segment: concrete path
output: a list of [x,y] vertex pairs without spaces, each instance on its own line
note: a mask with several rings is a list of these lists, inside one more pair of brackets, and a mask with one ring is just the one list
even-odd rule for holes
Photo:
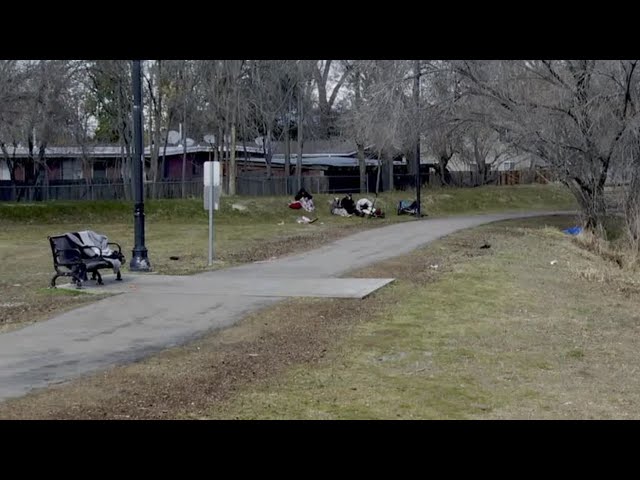
[[[126,273],[121,281],[115,281],[115,275],[103,275],[104,285],[100,286],[90,280],[81,291],[94,294],[113,293],[125,293],[138,296],[150,294],[177,295],[224,295],[258,297],[278,297],[283,298],[294,297],[347,298],[361,299],[394,280],[390,278],[293,278],[278,277],[275,281],[270,277],[251,274],[212,276],[203,281],[201,275],[183,276],[136,274]],[[77,290],[73,284],[65,284],[59,288]]]
[[[187,277],[177,277],[169,283],[166,276],[147,275],[126,285],[135,287],[128,292],[105,299],[22,329],[0,335],[0,400],[25,394],[33,389],[67,381],[81,375],[114,365],[137,360],[163,349],[188,342],[209,331],[230,326],[250,312],[273,304],[289,294],[303,295],[307,292],[335,293],[326,282],[339,282],[336,278],[350,271],[393,257],[407,253],[431,241],[459,230],[501,220],[556,214],[572,214],[576,212],[532,212],[432,219],[396,224],[355,234],[312,251],[266,262],[259,262]],[[367,279],[350,293],[356,297],[387,283],[391,279]]]

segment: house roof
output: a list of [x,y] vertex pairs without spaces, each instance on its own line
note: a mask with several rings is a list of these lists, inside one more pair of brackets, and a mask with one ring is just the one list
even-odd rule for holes
[[[308,156],[303,155],[302,162],[303,166],[339,167],[358,167],[358,159],[354,157],[338,156],[325,156],[313,154]],[[284,165],[284,157],[279,155],[278,156],[274,155],[271,163],[275,165]],[[377,166],[380,162],[376,159],[366,158],[365,162],[367,166]],[[248,161],[261,164],[265,162],[264,158],[253,157]],[[296,158],[293,154],[291,157],[291,164],[292,166],[296,164]],[[394,161],[395,166],[405,164],[400,161]]]
[[[118,158],[122,155],[120,146],[112,145],[85,147],[76,146],[56,147],[47,147],[45,153],[47,158],[81,158],[83,154],[90,158]],[[339,153],[303,153],[302,164],[306,166],[353,167],[358,166],[357,151],[350,151]],[[246,146],[247,152],[253,155],[249,161],[260,163],[264,163],[263,152],[262,148]],[[187,147],[187,153],[206,153],[211,151],[211,147],[207,145],[193,145]],[[166,146],[166,156],[182,155],[185,149],[180,145],[175,146]],[[272,164],[279,165],[284,165],[284,154],[277,154],[272,156]],[[20,158],[27,158],[28,150],[24,147],[20,147],[15,150],[15,157]],[[236,145],[236,151],[239,156],[238,160],[241,161],[244,150],[243,145]],[[376,159],[366,158],[366,165],[374,166],[379,163]],[[296,161],[296,153],[290,155],[292,166]],[[150,157],[150,147],[146,147],[144,151],[146,157]],[[13,148],[8,148],[9,156],[14,156]],[[160,150],[160,156],[165,150],[163,145]],[[402,162],[395,161],[394,164],[402,164]],[[230,150],[225,146],[224,151]]]
[[[308,140],[304,142],[304,151],[310,154],[325,154],[332,155],[339,154],[343,155],[347,153],[356,151],[356,146],[354,141],[349,139],[335,138],[328,140],[322,140],[318,139],[314,140]],[[271,145],[274,154],[284,154],[285,148],[285,142],[281,141],[272,141]],[[297,140],[290,140],[290,150],[293,155],[297,150]]]
[[[327,140],[308,140],[304,142],[304,151],[308,153],[302,155],[329,156],[355,156],[357,153],[357,146],[353,140],[349,139],[342,139],[338,138]],[[285,150],[285,144],[281,141],[273,141],[271,145],[274,155],[283,155]],[[295,156],[297,149],[297,140],[290,140],[290,153]],[[365,147],[365,150],[369,151],[375,147],[374,143]]]
[[[57,158],[82,157],[84,152],[87,157],[102,158],[116,158],[121,156],[121,146],[110,145],[108,146],[88,146],[83,148],[79,146],[49,147],[45,148],[45,154],[47,158]],[[211,147],[207,145],[193,145],[187,147],[187,153],[207,152],[211,151]],[[166,146],[166,155],[177,155],[182,154],[184,150],[183,146],[178,145],[176,146]],[[27,147],[19,147],[15,149],[15,156],[19,158],[23,158],[27,157],[29,153]],[[247,146],[246,149],[248,153],[257,153],[262,154],[262,149],[257,147],[251,147]],[[245,148],[241,145],[236,145],[236,152],[243,152]],[[150,146],[144,149],[145,156],[150,156]],[[9,146],[8,151],[10,156],[14,156],[14,149]],[[161,146],[160,153],[162,155],[164,151],[164,146]],[[224,151],[228,151],[228,147],[224,147]],[[34,155],[37,155],[37,150],[34,150]]]
[[[320,166],[343,167],[351,167],[358,166],[358,158],[341,156],[321,155],[311,155],[307,156],[303,154],[302,161],[302,166]],[[272,163],[282,165],[284,164],[284,156],[273,156]],[[378,161],[374,159],[365,159],[366,164],[374,166],[378,164]],[[294,155],[291,159],[291,164],[293,165],[297,162]],[[253,159],[256,160],[264,160],[262,159]]]

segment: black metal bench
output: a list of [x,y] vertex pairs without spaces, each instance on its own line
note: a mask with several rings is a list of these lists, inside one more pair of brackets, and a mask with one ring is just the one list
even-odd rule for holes
[[[81,288],[83,282],[88,280],[88,272],[92,273],[92,280],[97,280],[98,285],[103,285],[102,277],[99,272],[100,269],[113,269],[113,264],[107,259],[116,259],[124,264],[124,256],[118,243],[110,242],[107,244],[117,246],[117,251],[107,258],[103,257],[103,253],[98,247],[92,246],[87,246],[81,247],[71,242],[66,235],[48,236],[52,252],[54,267],[56,273],[51,280],[50,287],[54,289],[57,278],[64,276],[71,277],[73,282],[77,288]],[[116,280],[122,280],[120,271],[118,270]]]

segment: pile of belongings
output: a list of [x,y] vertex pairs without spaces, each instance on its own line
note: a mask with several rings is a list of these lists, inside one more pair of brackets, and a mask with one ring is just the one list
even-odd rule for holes
[[289,208],[294,209],[303,209],[308,212],[311,212],[315,210],[315,208],[312,195],[307,192],[304,188],[301,188],[295,196],[294,201],[289,203]]
[[353,215],[364,217],[366,216],[372,218],[384,218],[384,213],[380,208],[375,208],[374,203],[365,198],[360,199],[356,202],[354,202],[351,194],[347,194],[344,198],[340,199],[336,197],[331,204],[331,213],[334,215],[344,216],[349,217]]
[[418,205],[416,199],[412,202],[405,200],[401,200],[398,204],[397,210],[397,214],[400,215],[406,214],[410,215],[414,215],[417,213]]
[[80,248],[86,258],[102,257],[101,259],[110,264],[115,275],[119,273],[122,262],[124,261],[124,257],[120,252],[110,249],[107,236],[99,234],[93,231],[87,230],[86,231],[72,232],[64,234],[72,244]]

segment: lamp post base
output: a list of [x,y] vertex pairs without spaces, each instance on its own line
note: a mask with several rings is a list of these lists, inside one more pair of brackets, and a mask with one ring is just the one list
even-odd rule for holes
[[149,260],[147,256],[147,250],[145,247],[144,249],[134,250],[132,252],[132,258],[129,267],[130,271],[139,271],[146,272],[151,271],[151,266]]

